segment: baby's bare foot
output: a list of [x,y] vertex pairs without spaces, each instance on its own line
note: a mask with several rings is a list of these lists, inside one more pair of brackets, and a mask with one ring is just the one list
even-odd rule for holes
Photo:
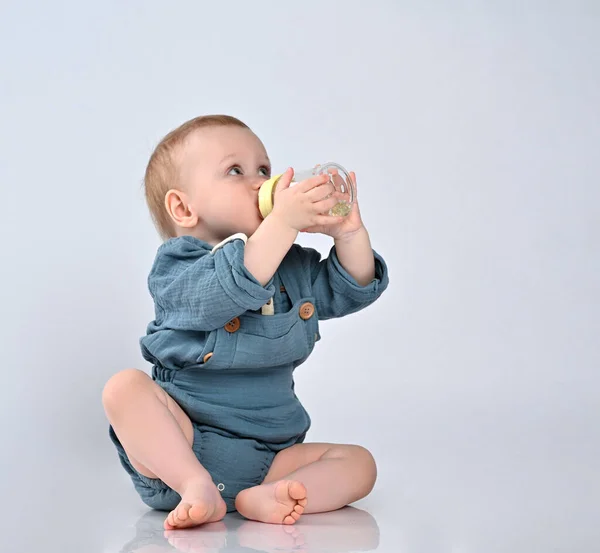
[[262,485],[247,489],[239,493],[236,499],[236,507],[239,513],[249,519],[272,524],[294,524],[302,515],[307,504],[307,494],[305,486],[298,481],[282,480],[270,484]]
[[222,520],[225,516],[227,508],[225,503],[221,496],[219,491],[213,482],[205,480],[198,480],[190,483],[182,495],[181,501],[177,507],[169,513],[164,523],[165,530],[172,530],[178,528],[186,528],[206,523]]

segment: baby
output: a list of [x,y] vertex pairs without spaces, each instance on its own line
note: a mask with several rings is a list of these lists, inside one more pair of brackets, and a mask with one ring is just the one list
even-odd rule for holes
[[[155,306],[155,318],[140,341],[143,357],[152,364],[152,377],[134,368],[114,374],[103,390],[103,404],[110,423],[109,433],[141,499],[153,509],[170,511],[163,526],[169,530],[218,521],[235,509],[247,519],[276,524],[293,524],[305,513],[333,511],[367,496],[376,481],[376,464],[370,452],[361,446],[303,442],[312,421],[294,392],[293,371],[308,358],[319,338],[319,321],[355,313],[375,301],[389,284],[386,263],[372,248],[356,202],[346,218],[326,214],[338,201],[327,176],[316,176],[290,186],[294,171],[288,168],[276,187],[273,210],[263,221],[258,208],[258,190],[271,173],[269,158],[261,141],[244,123],[230,116],[198,116],[167,135],[153,151],[145,175],[146,198],[154,221],[164,241],[159,248],[147,281]],[[335,239],[329,256],[322,261],[319,252],[294,244],[299,232],[320,232]]]

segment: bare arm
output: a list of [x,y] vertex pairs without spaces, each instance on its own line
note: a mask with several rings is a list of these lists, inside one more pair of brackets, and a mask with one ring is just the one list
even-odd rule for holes
[[375,261],[367,229],[363,226],[352,234],[343,238],[335,239],[335,245],[339,261],[344,268],[360,285],[364,286],[371,282],[375,276]]
[[263,286],[267,284],[274,274],[297,237],[298,231],[286,224],[273,213],[266,218],[247,242],[244,251],[244,264],[248,270],[257,280]]

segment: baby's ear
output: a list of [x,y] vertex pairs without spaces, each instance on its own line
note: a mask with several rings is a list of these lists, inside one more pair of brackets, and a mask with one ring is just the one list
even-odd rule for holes
[[165,194],[165,207],[170,217],[177,226],[185,228],[192,228],[196,226],[198,222],[198,216],[191,209],[187,195],[183,191],[172,189]]

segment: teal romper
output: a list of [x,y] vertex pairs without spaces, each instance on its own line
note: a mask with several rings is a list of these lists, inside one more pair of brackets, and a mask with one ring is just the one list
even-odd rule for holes
[[[192,421],[194,431],[193,452],[211,475],[230,511],[235,511],[235,498],[239,492],[263,481],[277,452],[303,441],[312,421],[294,392],[293,371],[307,359],[319,338],[319,321],[355,313],[374,302],[388,286],[388,273],[384,259],[374,251],[376,276],[367,286],[360,286],[340,264],[334,246],[324,261],[317,251],[294,244],[269,282],[263,287],[244,266],[245,235],[237,234],[214,247],[189,235],[171,239],[160,245],[147,283],[155,305],[155,320],[148,325],[147,333],[140,341],[143,357],[152,364],[152,378],[177,402]],[[109,434],[117,449],[121,463],[132,479],[135,488],[145,503],[154,509],[173,510],[181,497],[161,480],[146,478],[133,468],[112,427]]]

